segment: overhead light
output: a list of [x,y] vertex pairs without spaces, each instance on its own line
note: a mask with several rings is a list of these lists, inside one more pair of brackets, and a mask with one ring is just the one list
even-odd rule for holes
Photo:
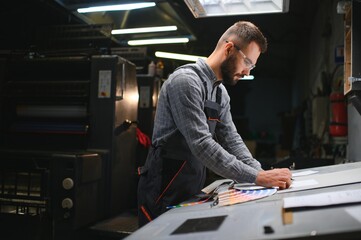
[[246,76],[248,75],[245,76],[239,79],[242,80],[254,80],[254,76],[252,75],[251,75]]
[[128,45],[134,46],[141,45],[161,44],[181,43],[185,43],[189,42],[189,39],[187,38],[163,38],[159,39],[152,39],[136,40],[132,40],[128,41]]
[[193,55],[180,54],[174,53],[165,52],[157,51],[156,53],[155,51],[155,56],[159,58],[163,58],[174,59],[178,60],[189,61],[196,62],[198,58],[206,59],[206,57]]
[[137,9],[150,7],[154,7],[156,4],[153,2],[145,2],[143,3],[134,3],[128,4],[112,5],[98,6],[96,7],[80,8],[76,10],[80,13],[98,12],[109,11],[115,11],[132,10]]
[[110,32],[114,35],[119,34],[126,34],[143,33],[156,32],[171,31],[175,31],[177,30],[177,26],[162,26],[158,27],[151,27],[137,28],[119,29],[115,29]]
[[288,12],[289,6],[289,0],[184,0],[184,1],[193,14],[195,18],[216,16],[235,15],[263,14],[266,13],[277,13]]

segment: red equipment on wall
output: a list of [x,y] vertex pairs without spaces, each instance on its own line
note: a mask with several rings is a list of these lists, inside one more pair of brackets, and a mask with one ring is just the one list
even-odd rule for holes
[[347,109],[346,102],[344,96],[344,94],[340,92],[333,92],[330,94],[331,112],[330,110],[331,116],[329,128],[329,132],[331,136],[346,136],[347,134]]

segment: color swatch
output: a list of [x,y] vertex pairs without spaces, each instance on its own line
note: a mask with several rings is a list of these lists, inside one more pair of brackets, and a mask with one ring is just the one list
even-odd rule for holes
[[243,190],[231,189],[218,193],[218,206],[224,206],[236,204],[254,200],[259,199],[270,196],[276,193],[278,189],[274,188],[264,188],[260,189],[248,190]]

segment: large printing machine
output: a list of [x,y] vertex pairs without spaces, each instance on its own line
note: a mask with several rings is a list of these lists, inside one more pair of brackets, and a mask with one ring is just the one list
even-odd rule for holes
[[[157,239],[167,239],[171,240],[182,239],[302,239],[310,238],[315,239],[361,239],[361,162],[350,163],[312,168],[299,170],[295,170],[292,174],[299,173],[300,177],[294,177],[293,184],[290,189],[279,190],[276,194],[257,200],[226,206],[213,206],[212,201],[196,205],[176,208],[170,210],[130,235],[126,240]],[[284,202],[296,196],[297,203],[311,199],[311,206],[307,206],[285,208]],[[354,201],[344,202],[339,200],[350,198]]]
[[113,55],[31,56],[25,55],[9,55],[1,59],[0,84],[1,99],[0,106],[0,220],[1,238],[10,239],[79,239],[76,234],[78,230],[102,220],[118,214],[127,209],[135,207],[137,178],[135,174],[137,141],[135,127],[131,122],[137,119],[138,95],[135,65],[123,58]]

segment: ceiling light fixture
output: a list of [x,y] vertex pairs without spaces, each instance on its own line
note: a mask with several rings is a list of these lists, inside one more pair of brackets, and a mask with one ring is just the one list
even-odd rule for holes
[[114,35],[119,34],[126,34],[143,33],[156,32],[171,31],[175,31],[177,30],[177,26],[161,26],[157,27],[151,27],[137,28],[119,29],[115,29],[110,32]]
[[165,52],[157,51],[156,50],[155,55],[156,57],[160,58],[164,58],[180,60],[187,61],[196,62],[198,58],[206,59],[206,57],[201,56],[191,55],[181,54]]
[[241,78],[239,79],[241,80],[254,80],[254,76],[252,75],[247,75],[249,76],[245,76]]
[[160,39],[152,39],[136,40],[132,40],[128,41],[128,45],[134,46],[141,45],[161,44],[165,44],[180,43],[185,43],[189,42],[189,39],[187,38],[162,38]]
[[208,17],[216,16],[237,15],[264,14],[265,13],[277,13],[288,12],[289,8],[289,0],[183,0],[193,14],[195,18]]
[[115,11],[132,10],[137,9],[150,7],[154,7],[156,4],[153,2],[145,2],[143,3],[137,3],[127,4],[113,5],[99,6],[95,7],[81,8],[77,9],[77,12],[80,13],[98,12],[111,11]]

